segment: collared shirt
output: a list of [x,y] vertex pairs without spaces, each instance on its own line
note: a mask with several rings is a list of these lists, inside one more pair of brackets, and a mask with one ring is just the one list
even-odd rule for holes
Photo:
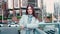
[[28,22],[31,23],[33,15],[32,17],[32,15],[28,15]]

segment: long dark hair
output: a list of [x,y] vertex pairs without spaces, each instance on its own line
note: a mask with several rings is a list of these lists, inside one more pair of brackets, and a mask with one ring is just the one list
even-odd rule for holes
[[28,15],[28,10],[27,12],[28,8],[28,7],[32,7],[31,8],[33,12],[32,14],[36,19],[35,11],[33,6],[29,4],[26,9],[26,15]]

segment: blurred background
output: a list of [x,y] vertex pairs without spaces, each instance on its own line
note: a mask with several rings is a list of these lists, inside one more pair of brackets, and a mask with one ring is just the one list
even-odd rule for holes
[[[38,18],[40,20],[41,23],[43,20],[44,22],[51,22],[51,23],[54,22],[55,23],[55,22],[60,22],[60,0],[0,0],[0,21],[1,23],[7,23],[9,21],[13,20],[13,21],[17,21],[17,23],[23,14],[24,15],[26,11],[26,7],[28,4],[32,4],[34,7],[35,8],[35,14],[36,14],[36,16],[38,16]],[[15,17],[15,19],[13,17]],[[13,19],[12,18],[13,18]],[[13,19],[14,19],[14,20]]]
[[[40,22],[40,25],[39,25],[40,27],[39,28],[44,31],[46,31],[47,33],[48,34],[48,31],[50,31],[50,32],[52,31],[55,32],[54,34],[58,34],[58,32],[60,32],[59,30],[60,30],[60,23],[59,22],[60,22],[60,0],[0,0],[0,24],[4,24],[5,27],[5,24],[18,24],[19,23],[19,21],[22,15],[25,15],[26,14],[26,8],[28,4],[30,4],[34,6],[34,9],[35,9],[35,14],[36,14],[36,16],[38,16],[38,18]],[[10,29],[6,26],[5,28],[2,28],[0,27],[1,29],[0,29],[0,33],[2,31],[2,32],[5,32],[5,33],[2,33],[4,34],[7,32],[9,33],[10,30],[7,31],[6,29],[5,29],[7,27],[7,29]],[[16,28],[17,29],[13,28],[11,31],[14,31],[14,32],[11,32],[13,34],[13,33],[16,34],[16,33],[14,33],[14,32],[17,32],[15,30],[18,29]],[[5,29],[6,31],[6,32],[2,30]],[[15,29],[15,30],[13,30],[13,29]],[[9,25],[10,28],[10,25]],[[42,23],[43,23],[43,24]],[[16,25],[17,26],[17,25]],[[47,31],[46,31],[47,30]],[[56,32],[55,32],[56,31]]]

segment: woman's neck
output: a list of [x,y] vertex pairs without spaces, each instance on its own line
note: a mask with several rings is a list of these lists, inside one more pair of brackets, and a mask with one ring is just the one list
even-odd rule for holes
[[32,17],[34,15],[28,14],[28,17]]

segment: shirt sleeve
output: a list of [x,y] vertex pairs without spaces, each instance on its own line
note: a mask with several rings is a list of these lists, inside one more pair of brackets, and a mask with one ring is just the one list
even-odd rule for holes
[[19,21],[19,24],[20,26],[24,24],[24,14]]

